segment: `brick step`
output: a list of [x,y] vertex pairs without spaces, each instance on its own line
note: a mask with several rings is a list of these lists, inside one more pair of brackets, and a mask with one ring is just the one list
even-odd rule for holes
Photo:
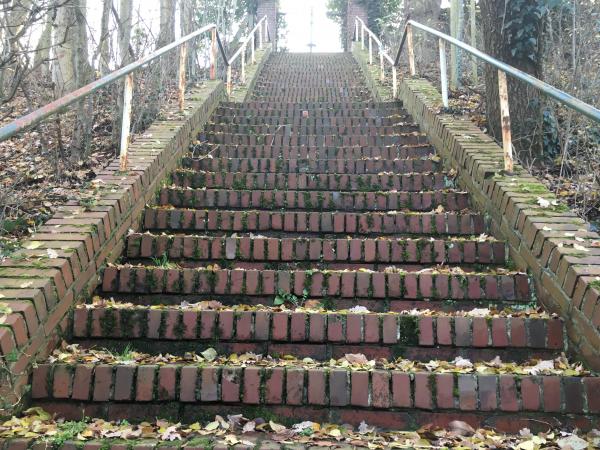
[[425,134],[414,132],[389,135],[364,135],[360,134],[348,135],[329,134],[327,135],[287,135],[281,131],[273,134],[234,134],[224,133],[202,132],[199,135],[201,141],[205,140],[215,144],[258,145],[308,146],[332,147],[333,146],[379,146],[400,145],[427,144],[428,140]]
[[195,231],[200,232],[214,231],[225,232],[233,231],[240,232],[273,232],[334,234],[332,233],[378,235],[398,234],[421,235],[457,235],[466,236],[479,235],[485,232],[484,217],[475,213],[392,213],[370,212],[359,214],[343,212],[302,212],[213,210],[171,209],[147,207],[144,214],[144,229],[149,230]]
[[246,146],[242,145],[212,144],[201,143],[194,147],[193,154],[203,154],[212,151],[212,157],[241,158],[275,158],[282,157],[286,159],[350,159],[359,160],[372,158],[393,159],[425,158],[436,154],[435,148],[427,144],[418,144],[382,147],[327,147],[305,146],[286,146],[264,145]]
[[316,175],[300,174],[295,174],[228,172],[230,173],[198,171],[180,169],[172,172],[172,185],[187,188],[258,189],[281,190],[292,191],[296,190],[325,192],[329,191],[366,192],[378,192],[390,190],[398,191],[415,192],[426,190],[438,190],[454,187],[454,180],[445,173],[414,173],[401,175],[375,174],[359,175],[337,174],[320,174]]
[[212,123],[221,124],[232,124],[254,126],[258,126],[267,125],[271,126],[292,125],[296,127],[322,127],[326,126],[331,127],[339,126],[350,127],[370,127],[393,126],[400,123],[413,123],[411,118],[406,112],[402,115],[396,115],[388,117],[372,118],[315,118],[298,116],[291,118],[274,116],[272,117],[257,117],[222,115],[213,115],[211,119]]
[[383,172],[392,172],[396,174],[425,173],[442,171],[442,164],[431,159],[400,159],[386,160],[373,158],[360,160],[336,159],[319,159],[315,160],[307,159],[261,158],[227,158],[219,157],[195,159],[188,157],[184,157],[181,164],[184,168],[217,172],[273,173],[348,174],[356,175],[361,174],[377,174]]
[[210,123],[205,125],[204,129],[205,133],[255,134],[258,135],[270,135],[281,134],[285,136],[296,135],[338,135],[342,136],[363,135],[373,136],[384,135],[392,135],[402,133],[406,133],[419,132],[419,125],[412,123],[398,123],[387,126],[380,125],[364,126],[348,126],[344,125],[328,126],[321,125],[317,126],[295,125],[290,124],[286,125],[257,125],[235,124]]
[[107,293],[139,294],[236,295],[254,296],[273,295],[280,291],[313,298],[342,298],[427,300],[470,300],[530,302],[529,280],[526,274],[510,272],[498,274],[492,272],[478,273],[388,272],[353,271],[289,270],[260,270],[191,268],[118,265],[105,268],[102,278],[102,292]]
[[334,191],[294,191],[211,189],[204,188],[198,189],[171,187],[161,188],[158,205],[201,209],[211,208],[271,210],[276,209],[312,211],[406,211],[431,211],[441,206],[446,211],[461,211],[469,208],[469,193],[451,190],[422,192],[356,192]]
[[76,410],[66,405],[76,406],[79,420],[83,408],[88,414],[109,419],[147,417],[149,411],[161,411],[160,416],[178,420],[196,420],[204,415],[244,413],[247,406],[264,406],[281,416],[298,420],[299,412],[303,420],[324,421],[332,417],[334,422],[358,426],[361,421],[366,421],[371,425],[389,428],[407,423],[421,425],[432,422],[430,412],[459,414],[476,424],[488,423],[491,415],[500,429],[533,421],[541,421],[545,424],[567,421],[586,431],[596,426],[600,409],[597,400],[600,378],[591,376],[523,375],[519,373],[489,374],[448,372],[433,373],[420,368],[409,369],[402,365],[366,370],[359,366],[333,367],[282,360],[280,367],[273,367],[278,360],[267,366],[246,362],[244,367],[233,363],[203,363],[182,360],[165,365],[146,363],[111,363],[38,364],[33,370],[32,395],[37,404],[50,412],[61,412],[68,417]]
[[461,239],[445,240],[437,238],[405,239],[392,238],[362,239],[325,239],[319,238],[234,236],[229,237],[181,235],[156,235],[148,233],[132,233],[127,238],[126,257],[135,259],[160,257],[165,254],[171,260],[211,261],[216,260],[270,262],[291,262],[298,263],[310,261],[337,263],[430,264],[502,264],[506,262],[505,244],[494,239],[481,240]]
[[321,107],[309,109],[306,107],[295,108],[296,103],[287,103],[278,105],[266,106],[256,105],[252,107],[239,106],[245,104],[237,104],[238,106],[225,107],[222,103],[215,110],[213,117],[218,118],[236,116],[242,118],[248,118],[259,119],[263,117],[269,120],[275,119],[286,120],[292,122],[297,119],[314,119],[326,121],[335,120],[351,120],[369,119],[378,120],[386,118],[396,118],[399,120],[403,120],[407,118],[407,112],[403,110],[399,104],[394,106],[373,108],[364,108],[348,106],[346,109],[331,107]]
[[204,351],[198,346],[213,347],[220,353],[293,354],[299,358],[309,357],[321,361],[340,358],[349,353],[362,353],[369,359],[384,358],[391,360],[400,357],[426,362],[432,359],[454,359],[457,355],[474,361],[490,360],[499,355],[502,360],[523,362],[531,358],[551,359],[556,352],[564,348],[564,325],[561,319],[545,317],[532,318],[515,313],[515,317],[450,315],[429,312],[425,315],[414,312],[410,314],[384,313],[360,313],[327,311],[285,310],[261,307],[253,309],[223,306],[217,309],[205,309],[200,305],[164,307],[160,308],[117,303],[113,305],[80,305],[74,312],[71,341],[85,348],[105,348],[120,354],[126,346],[142,352],[183,355],[187,352]]
[[361,101],[353,102],[343,101],[345,102],[319,102],[311,101],[289,102],[276,102],[265,100],[255,100],[247,102],[232,102],[224,101],[219,104],[218,108],[233,109],[238,110],[242,108],[255,109],[281,109],[287,111],[302,111],[308,109],[319,109],[323,110],[336,109],[354,109],[358,111],[379,109],[398,110],[399,102],[392,101],[388,102]]
[[342,93],[334,91],[329,94],[321,93],[315,93],[311,95],[309,91],[298,92],[294,94],[285,92],[281,93],[265,93],[263,94],[257,93],[257,96],[252,97],[256,99],[267,100],[275,102],[294,102],[310,100],[316,102],[331,102],[358,101],[365,101],[369,100],[373,97],[369,92],[344,94]]

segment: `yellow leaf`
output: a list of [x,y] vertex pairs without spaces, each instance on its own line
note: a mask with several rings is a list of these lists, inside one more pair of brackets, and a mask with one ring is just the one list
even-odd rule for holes
[[204,429],[207,431],[212,431],[216,430],[219,426],[219,422],[217,421],[213,421],[206,425]]

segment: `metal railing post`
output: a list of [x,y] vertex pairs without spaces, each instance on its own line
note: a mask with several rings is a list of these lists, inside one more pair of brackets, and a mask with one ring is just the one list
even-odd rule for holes
[[380,71],[380,81],[383,83],[385,79],[384,59],[383,52],[381,45],[379,47]]
[[358,42],[359,38],[359,23],[357,19],[355,17],[355,41]]
[[210,63],[210,79],[215,81],[216,77],[216,72],[217,50],[217,32],[216,28],[211,30],[211,40]]
[[255,52],[255,36],[253,33],[251,40],[251,63],[254,64],[256,63]]
[[227,70],[227,92],[228,96],[231,96],[232,92],[232,69],[231,65],[228,65]]
[[361,42],[362,50],[365,50],[365,27],[364,23],[361,23]]
[[128,150],[130,139],[131,116],[132,108],[133,80],[133,74],[131,73],[125,76],[123,102],[123,112],[121,124],[120,155],[120,163],[119,167],[121,172],[125,172],[127,170],[128,158]]
[[182,111],[184,110],[185,102],[185,95],[186,73],[187,45],[184,42],[180,47],[179,69],[178,74],[178,96],[179,110]]
[[507,81],[506,74],[503,70],[498,70],[498,78],[499,92],[500,106],[502,130],[503,144],[504,166],[504,170],[509,173],[513,173],[514,163],[512,149],[511,125]]
[[395,100],[398,96],[398,92],[397,75],[397,69],[394,65],[392,68],[392,72],[393,92],[393,97]]
[[370,34],[369,35],[369,64],[372,65],[373,63],[373,55],[372,42],[372,38]]
[[261,24],[258,28],[259,47],[259,49],[262,49],[263,45],[263,25]]
[[412,27],[409,23],[407,26],[407,42],[408,48],[409,64],[410,76],[416,76],[416,69],[414,49],[413,40],[413,36]]
[[272,41],[269,36],[269,25],[268,20],[265,20],[264,26],[265,28],[265,40],[269,41],[270,42]]
[[441,80],[441,85],[443,104],[445,108],[449,108],[448,89],[447,66],[445,41],[440,38],[439,41],[440,68]]
[[241,83],[245,85],[246,79],[246,46],[244,45],[241,55]]

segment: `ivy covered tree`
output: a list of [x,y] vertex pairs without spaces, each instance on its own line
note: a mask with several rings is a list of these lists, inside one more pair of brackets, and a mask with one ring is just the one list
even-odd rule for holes
[[[543,32],[544,20],[549,11],[563,0],[480,0],[482,33],[485,52],[500,60],[540,79],[543,77]],[[542,136],[544,131],[543,98],[537,90],[520,81],[513,79],[509,76],[509,97],[513,138],[513,142],[521,160],[526,163],[538,162],[549,155],[545,155]],[[487,64],[485,70],[487,115],[490,133],[497,139],[501,139],[501,128],[497,70]]]

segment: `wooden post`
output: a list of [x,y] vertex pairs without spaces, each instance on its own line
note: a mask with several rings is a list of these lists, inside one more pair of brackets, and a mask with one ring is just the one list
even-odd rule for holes
[[379,49],[380,69],[380,81],[383,83],[385,79],[384,59],[382,46],[380,44]]
[[407,29],[407,41],[408,49],[409,63],[409,67],[410,75],[415,77],[416,73],[415,55],[414,50],[413,37],[412,26],[408,24]]
[[498,69],[498,78],[501,118],[503,143],[504,163],[504,170],[508,173],[513,173],[514,163],[512,151],[512,146],[511,125],[508,94],[508,90],[506,73]]
[[441,85],[443,104],[445,108],[449,108],[448,91],[447,63],[446,60],[446,52],[445,41],[440,38],[439,41],[440,68],[441,80]]
[[395,66],[393,66],[392,69],[393,92],[393,97],[395,100],[398,96],[398,92],[397,75],[397,70]]
[[217,31],[215,27],[211,31],[211,40],[210,63],[210,80],[216,80],[216,72],[217,50]]
[[120,171],[124,173],[127,169],[128,159],[128,149],[130,138],[131,117],[132,107],[133,81],[133,74],[131,73],[125,77],[124,84],[123,114],[121,124],[120,155]]
[[246,46],[245,44],[242,48],[241,57],[241,83],[245,85],[246,79]]
[[228,96],[231,96],[232,92],[232,68],[230,64],[227,68],[227,92]]
[[372,41],[372,37],[370,33],[369,35],[369,64],[372,65],[373,63],[373,54]]
[[180,47],[179,69],[178,76],[178,96],[179,110],[182,111],[184,110],[185,96],[186,72],[187,48],[187,43],[183,43]]

